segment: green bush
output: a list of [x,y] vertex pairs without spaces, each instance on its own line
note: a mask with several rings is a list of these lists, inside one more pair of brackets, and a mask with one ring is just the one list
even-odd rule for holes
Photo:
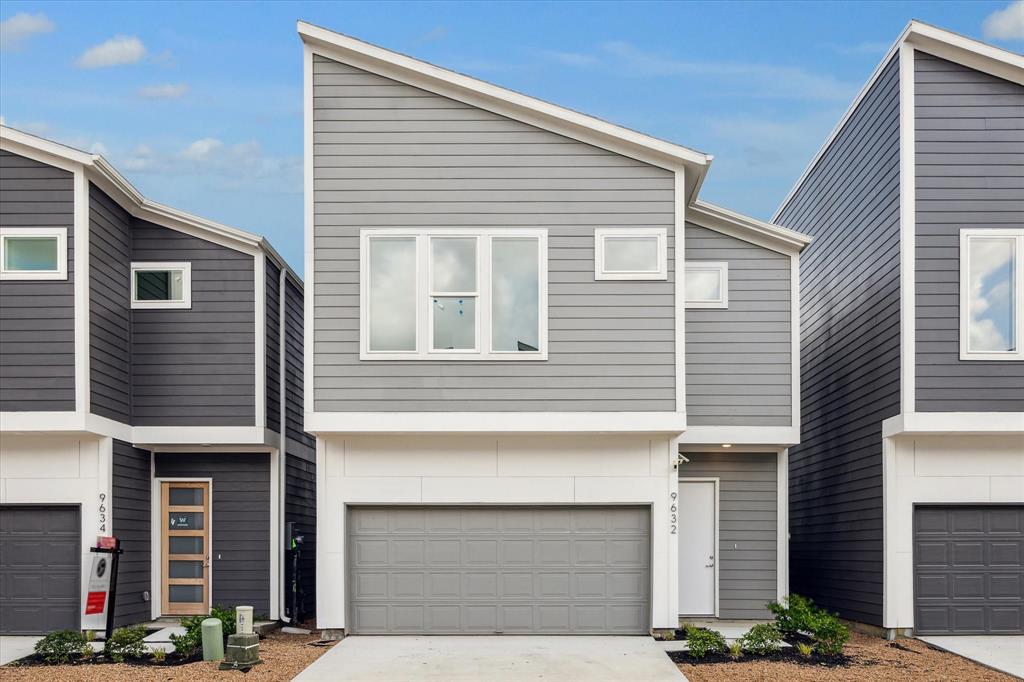
[[783,635],[793,635],[803,632],[811,632],[815,616],[819,609],[813,605],[813,600],[794,594],[788,596],[783,603],[772,601],[767,604],[768,610],[774,615],[776,624]]
[[152,653],[152,658],[154,663],[158,664],[162,664],[166,660],[167,652],[162,649],[155,649]]
[[728,646],[728,656],[734,661],[739,659],[742,657],[743,651],[742,645],[738,642],[734,642]]
[[825,656],[837,656],[842,654],[844,646],[849,639],[849,631],[846,625],[841,622],[838,617],[822,610],[816,615],[811,632],[812,638],[815,644],[815,648],[818,653]]
[[705,657],[709,654],[724,654],[727,650],[726,642],[722,634],[716,631],[703,628],[687,627],[687,635],[688,649],[690,654],[693,658],[700,659]]
[[761,623],[755,625],[745,634],[740,638],[739,642],[743,651],[756,655],[769,655],[777,652],[781,649],[782,637],[781,632],[775,623]]
[[49,664],[66,664],[79,657],[92,653],[85,636],[79,631],[69,630],[64,630],[47,634],[35,644],[34,651],[43,661]]
[[766,607],[775,615],[776,626],[785,635],[809,634],[815,645],[815,652],[825,656],[836,656],[842,653],[844,645],[849,639],[849,630],[835,615],[814,605],[810,599],[796,595],[790,595],[784,604],[770,602]]
[[225,638],[236,633],[236,619],[237,615],[235,609],[231,607],[214,606],[211,610],[209,617],[220,619],[222,623],[223,634]]
[[143,640],[147,633],[143,626],[116,628],[104,645],[104,654],[115,663],[122,663],[126,660],[143,658],[148,650]]
[[185,633],[181,635],[171,634],[169,638],[175,648],[175,652],[185,658],[191,658],[201,653],[202,639],[201,623],[205,616],[193,616],[191,617],[185,617],[180,620],[180,625],[185,629]]

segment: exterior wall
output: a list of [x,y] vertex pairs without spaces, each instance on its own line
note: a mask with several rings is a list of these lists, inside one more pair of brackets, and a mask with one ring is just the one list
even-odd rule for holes
[[212,478],[211,537],[212,560],[211,565],[212,593],[211,605],[227,606],[252,605],[256,614],[268,614],[270,610],[270,530],[271,516],[270,493],[270,455],[265,453],[157,453],[155,457],[155,477]]
[[790,450],[791,591],[814,598],[816,602],[851,619],[881,625],[883,565],[882,462],[882,421],[900,412],[899,67],[897,55],[887,65],[831,145],[779,215],[779,224],[814,236],[814,241],[801,255],[801,389],[802,413],[801,444]]
[[73,411],[75,407],[74,308],[74,193],[72,173],[5,151],[0,151],[0,227],[63,227],[67,229],[68,279],[64,281],[0,280],[0,411]]
[[918,51],[915,55],[916,179],[916,410],[926,412],[1024,412],[1024,361],[960,361],[959,328],[960,229],[966,228],[1020,228],[1024,223],[1024,170],[1019,152],[1024,141],[1024,86],[1001,79]]
[[[84,609],[92,558],[89,547],[93,546],[98,535],[108,535],[111,527],[109,521],[100,515],[101,493],[108,501],[111,496],[111,439],[93,439],[54,435],[24,436],[5,433],[0,440],[0,504],[68,504],[80,506],[82,528],[81,557],[81,603]],[[82,628],[102,629],[104,621],[102,617],[82,616]]]
[[676,488],[675,458],[669,439],[653,439],[640,435],[568,436],[489,436],[379,436],[318,438],[317,445],[318,511],[317,574],[335,579],[321,579],[317,590],[317,625],[325,630],[346,628],[345,545],[346,505],[400,504],[552,504],[569,505],[632,504],[652,507],[652,627],[677,627],[677,589],[678,535],[670,534],[669,495]]
[[281,399],[280,395],[281,381],[280,352],[280,269],[268,258],[265,265],[265,355],[266,379],[265,383],[266,393],[266,426],[273,431],[280,431],[281,424],[280,413]]
[[905,629],[914,627],[913,534],[913,509],[915,504],[936,503],[947,504],[970,503],[1024,503],[1024,463],[1020,436],[944,436],[903,436],[886,439],[885,469],[886,481],[885,599],[884,627]]
[[[674,174],[468,105],[317,56],[313,56],[314,218],[315,339],[314,409],[318,412],[373,411],[674,411]],[[549,230],[549,359],[545,362],[359,361],[359,230],[378,226],[429,227],[537,226]],[[594,227],[665,227],[668,232],[669,281],[594,281]]]
[[130,360],[131,338],[130,269],[131,253],[131,217],[125,210],[94,185],[89,184],[90,270],[89,274],[90,340],[90,406],[93,413],[124,423],[131,424],[131,371]]
[[791,261],[789,256],[692,224],[686,224],[686,260],[691,261],[724,261],[728,263],[728,309],[688,309],[686,315],[686,408],[688,425],[790,426],[792,421],[792,316]]
[[120,557],[115,614],[115,625],[119,626],[149,621],[151,614],[151,604],[143,598],[143,592],[152,591],[151,578],[151,477],[151,453],[114,439],[112,453],[112,497],[110,507],[113,534],[119,538],[124,554]]
[[[294,455],[289,454],[286,458],[285,493],[285,523],[295,523],[304,537],[299,566],[299,577],[302,593],[301,611],[308,617],[315,613],[316,601],[316,531],[317,527],[316,506],[316,463]],[[285,581],[285,600],[284,609],[287,616],[292,617],[290,590],[292,575],[291,557],[286,554]]]
[[132,261],[191,261],[192,291],[192,309],[132,309],[132,405],[135,425],[255,425],[255,325],[254,258],[247,254],[144,221],[133,220]]
[[315,461],[315,439],[304,430],[304,302],[302,285],[290,276],[286,279],[285,290],[285,365],[283,369],[285,386],[286,432],[289,453],[298,455],[310,461]]
[[696,453],[686,452],[685,456],[690,460],[679,465],[679,478],[719,478],[719,533],[717,559],[719,572],[718,597],[720,618],[757,619],[771,617],[764,604],[778,598],[778,457],[776,453]]

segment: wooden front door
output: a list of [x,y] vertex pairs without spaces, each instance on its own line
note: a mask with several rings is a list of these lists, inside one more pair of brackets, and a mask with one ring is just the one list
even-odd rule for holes
[[199,615],[209,613],[210,493],[208,482],[175,481],[162,483],[162,612],[166,615]]

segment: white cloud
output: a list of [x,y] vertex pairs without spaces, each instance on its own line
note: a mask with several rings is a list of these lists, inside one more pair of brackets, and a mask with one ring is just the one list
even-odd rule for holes
[[140,144],[126,157],[122,160],[120,165],[126,170],[131,171],[143,171],[152,170],[155,164],[156,160],[154,151],[148,145]]
[[142,60],[146,56],[147,51],[141,40],[133,36],[118,35],[104,42],[89,48],[80,56],[76,63],[81,68],[89,69],[136,63]]
[[178,84],[165,84],[145,86],[138,90],[138,96],[148,99],[176,99],[182,97],[188,92],[188,85],[183,82]]
[[0,22],[0,51],[6,52],[20,50],[33,35],[52,32],[56,27],[53,23],[44,13],[32,14],[22,12],[14,15]]
[[182,158],[192,161],[205,161],[210,159],[213,153],[223,148],[224,143],[218,139],[214,138],[203,138],[190,143],[180,154]]
[[971,242],[969,256],[970,270],[969,331],[971,349],[981,351],[1003,351],[1011,348],[1013,299],[1010,286],[1011,278],[1010,270],[1013,257],[1013,243],[1005,240],[979,239]]
[[538,50],[534,52],[539,56],[568,66],[582,67],[589,66],[596,64],[599,61],[595,55],[584,53],[549,50]]
[[985,39],[1004,40],[1024,40],[1024,0],[1016,0],[1005,8],[994,12],[985,19],[982,27]]

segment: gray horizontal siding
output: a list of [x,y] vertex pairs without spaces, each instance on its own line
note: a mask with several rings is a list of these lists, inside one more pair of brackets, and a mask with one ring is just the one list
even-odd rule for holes
[[771,618],[764,604],[777,598],[778,544],[777,454],[773,453],[685,453],[689,460],[678,467],[680,479],[717,477],[719,481],[719,498],[718,521],[719,617],[747,619]]
[[239,605],[253,605],[256,614],[269,614],[270,572],[270,459],[267,453],[157,453],[155,457],[156,477],[212,478],[212,530],[212,605],[231,607]]
[[792,302],[790,257],[693,224],[686,224],[686,261],[724,261],[728,263],[728,309],[688,309],[686,313],[686,408],[688,425],[789,426],[792,422]]
[[71,411],[75,410],[74,335],[74,189],[72,173],[7,151],[0,151],[0,227],[63,227],[67,229],[67,281],[0,280],[0,411]]
[[115,614],[115,625],[119,626],[149,621],[151,617],[151,603],[143,597],[143,593],[151,591],[151,455],[149,451],[136,448],[123,441],[113,440],[113,447],[111,511],[114,535],[119,538],[124,554],[120,557]]
[[315,441],[312,436],[304,431],[304,302],[302,284],[289,274],[285,283],[285,363],[284,367],[286,436],[289,442],[289,452],[309,460],[315,460]]
[[[674,411],[673,173],[330,60],[314,57],[314,148],[315,410],[321,411]],[[374,227],[541,227],[549,230],[549,360],[545,362],[359,362],[359,229]],[[669,280],[641,282],[594,281],[593,233],[596,226],[666,227],[669,235]]]
[[[304,456],[299,456],[289,453],[286,458],[285,487],[285,523],[295,523],[305,539],[301,551],[298,568],[301,591],[301,612],[308,617],[314,615],[316,600],[316,464]],[[286,567],[286,585],[290,588],[292,583],[293,567],[290,555]],[[287,615],[291,617],[292,598],[289,591],[285,606]]]
[[265,267],[265,287],[266,291],[265,304],[265,320],[266,378],[265,382],[266,396],[266,427],[273,431],[280,431],[281,423],[280,410],[281,406],[280,317],[280,269],[268,257]]
[[90,263],[89,274],[90,300],[90,405],[93,413],[125,423],[131,423],[131,374],[130,359],[131,337],[130,276],[131,248],[131,217],[125,210],[94,185],[89,184]]
[[250,255],[140,220],[133,220],[132,261],[187,261],[191,263],[192,283],[192,309],[136,309],[132,311],[132,382],[134,423],[138,425],[253,425],[255,421],[255,323],[254,258]]
[[900,410],[899,207],[899,55],[893,57],[779,216],[778,223],[814,236],[815,240],[801,255],[801,443],[790,450],[790,540],[791,589],[848,618],[881,625],[883,568],[882,467],[881,422]]
[[1024,411],[1024,361],[961,361],[959,357],[959,274],[960,270],[959,233],[964,228],[1021,228],[1024,224],[1024,87],[919,51],[915,57],[916,239],[916,407],[918,411],[991,412]]

